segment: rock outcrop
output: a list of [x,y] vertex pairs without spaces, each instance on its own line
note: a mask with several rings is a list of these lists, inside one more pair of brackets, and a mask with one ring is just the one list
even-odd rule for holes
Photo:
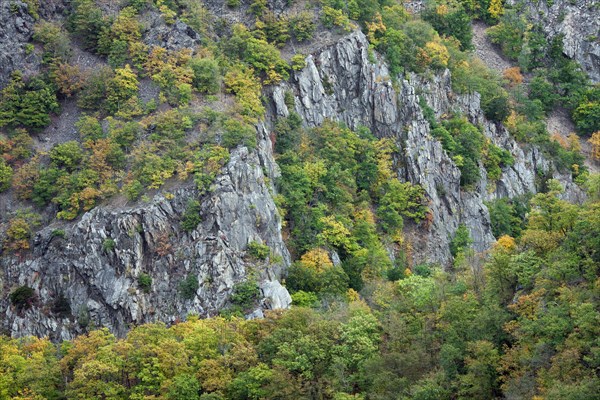
[[523,0],[509,0],[508,4],[517,7],[522,7],[527,18],[542,27],[549,40],[559,35],[563,35],[563,53],[578,62],[594,83],[600,83],[600,2],[596,0],[563,0],[545,1]]
[[[18,311],[3,295],[0,312],[3,329],[13,335],[48,335],[54,339],[68,339],[85,330],[86,326],[105,326],[118,334],[124,334],[130,325],[153,321],[173,322],[191,313],[207,316],[215,315],[225,307],[236,283],[255,277],[263,294],[262,308],[288,308],[292,300],[286,290],[277,280],[290,262],[290,256],[281,236],[281,222],[257,154],[240,147],[232,152],[229,162],[214,183],[213,191],[200,198],[194,186],[178,188],[171,196],[160,194],[147,204],[124,208],[98,207],[87,213],[76,224],[61,231],[52,226],[44,228],[35,239],[31,254],[22,259],[5,255],[0,260],[4,273],[2,279],[13,286],[28,286],[35,290],[36,296],[30,309]],[[179,224],[190,200],[201,202],[201,221],[195,230],[186,233]],[[270,246],[270,255],[265,261],[254,259],[246,252],[249,243],[254,241]],[[197,278],[198,288],[187,299],[182,296],[181,283],[189,277]],[[138,280],[143,273],[152,276],[152,283],[144,291]]]
[[[290,82],[274,88],[272,94],[273,102],[271,113],[275,117],[288,115],[289,111],[284,101],[284,91],[292,91],[295,97],[295,110],[309,127],[320,125],[326,119],[340,121],[352,128],[367,125],[376,136],[393,138],[400,149],[395,160],[399,179],[419,184],[426,190],[432,217],[429,224],[413,227],[411,235],[413,243],[415,262],[437,262],[447,265],[450,259],[449,243],[459,225],[463,223],[469,228],[476,251],[484,251],[494,242],[487,208],[483,202],[499,197],[512,197],[536,190],[536,173],[549,173],[566,187],[566,195],[573,200],[581,200],[582,193],[571,181],[570,175],[564,175],[555,170],[552,165],[535,147],[518,145],[502,125],[486,120],[480,107],[479,94],[459,95],[452,91],[449,72],[426,79],[415,76],[392,85],[386,65],[380,57],[373,62],[369,61],[367,38],[360,32],[354,32],[328,48],[307,57],[305,68],[294,74]],[[420,95],[439,117],[453,110],[466,115],[471,123],[482,126],[485,134],[496,144],[511,151],[515,159],[514,165],[504,169],[502,176],[495,184],[482,179],[471,192],[460,188],[460,171],[438,142],[430,134],[430,129],[419,103]],[[481,176],[486,177],[482,166]]]
[[26,3],[19,1],[0,1],[0,89],[7,85],[10,79],[10,75],[13,71],[18,69],[26,73],[30,70],[36,70],[41,62],[41,58],[27,49],[26,44],[33,35],[34,18],[30,14]]
[[149,11],[144,14],[143,20],[144,22],[144,30],[143,39],[144,43],[150,46],[159,46],[169,50],[179,50],[185,48],[193,49],[200,44],[201,40],[200,34],[195,31],[182,21],[178,19],[171,25],[167,25],[159,13],[155,11]]

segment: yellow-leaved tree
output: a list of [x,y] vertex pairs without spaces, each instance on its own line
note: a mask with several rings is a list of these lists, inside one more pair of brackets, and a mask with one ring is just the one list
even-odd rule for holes
[[491,0],[488,10],[489,13],[492,18],[497,19],[502,15],[504,11],[502,3],[502,0]]
[[592,157],[596,162],[600,161],[600,131],[596,131],[598,132],[593,133],[591,137],[588,141],[592,146]]

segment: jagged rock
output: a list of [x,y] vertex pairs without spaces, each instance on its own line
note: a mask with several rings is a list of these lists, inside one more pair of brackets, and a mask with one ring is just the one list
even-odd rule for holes
[[549,40],[559,35],[563,35],[563,53],[578,62],[594,83],[600,82],[600,20],[599,16],[600,4],[597,0],[557,0],[550,2],[527,0],[509,0],[507,4],[518,7],[522,7],[527,18],[541,26]]
[[189,48],[193,49],[201,43],[201,38],[199,34],[181,20],[177,20],[173,25],[167,25],[159,13],[155,11],[149,11],[144,16],[144,22],[145,28],[143,36],[144,43],[151,46],[159,46],[171,50],[179,50],[185,48]]
[[20,70],[27,75],[32,71],[38,69],[41,60],[35,53],[28,54],[26,50],[26,45],[33,34],[34,19],[28,12],[28,5],[20,1],[0,1],[0,89],[4,88],[9,81],[11,73],[16,70]]
[[[214,315],[225,306],[235,283],[246,280],[250,269],[256,273],[264,297],[263,308],[288,308],[291,302],[288,292],[277,280],[290,263],[290,255],[281,237],[281,222],[264,176],[258,154],[239,147],[231,153],[230,161],[216,180],[211,194],[201,197],[193,186],[183,187],[174,192],[172,200],[159,194],[148,204],[125,208],[99,207],[83,215],[80,221],[66,228],[64,238],[55,235],[53,226],[40,231],[31,255],[24,260],[6,256],[0,259],[7,280],[14,287],[26,285],[35,289],[37,298],[32,309],[19,313],[10,305],[6,296],[1,303],[0,312],[3,328],[15,336],[31,334],[39,336],[49,335],[52,339],[68,339],[84,331],[85,320],[89,318],[89,325],[104,326],[121,335],[132,325],[157,320],[171,323],[193,312],[204,316]],[[185,233],[178,224],[191,199],[200,199],[202,221],[195,230]],[[268,245],[271,251],[270,260],[257,262],[244,254],[250,241],[259,241]],[[61,294],[69,301],[73,316],[65,318],[55,315],[50,311],[52,302]],[[196,277],[199,285],[192,299],[185,300],[180,293],[181,282],[188,276]],[[138,283],[138,277],[143,273],[152,276],[152,283],[147,294]]]
[[264,301],[263,299],[264,308],[269,309],[284,309],[289,308],[292,302],[291,297],[286,288],[282,286],[280,282],[275,280],[276,281],[265,281],[261,283],[260,288]]
[[[476,251],[484,251],[494,242],[487,208],[483,202],[499,197],[512,197],[529,192],[535,193],[536,172],[549,172],[567,188],[565,196],[581,201],[583,194],[567,175],[559,174],[535,147],[529,146],[522,147],[513,140],[503,126],[486,120],[480,107],[480,94],[458,95],[452,91],[449,71],[427,79],[412,75],[409,80],[400,80],[396,86],[392,85],[386,64],[375,53],[375,62],[369,61],[367,38],[357,30],[323,51],[306,57],[306,68],[295,73],[290,83],[283,84],[272,91],[271,119],[288,115],[289,111],[283,100],[283,93],[287,90],[295,94],[295,111],[302,116],[307,127],[319,126],[326,119],[341,121],[352,128],[367,125],[376,136],[393,138],[401,151],[395,159],[399,179],[422,185],[428,197],[431,220],[417,227],[408,227],[414,250],[414,262],[437,262],[447,265],[450,259],[449,243],[459,225],[463,223],[469,228]],[[482,179],[473,191],[465,191],[460,186],[460,171],[438,142],[430,136],[429,125],[422,114],[418,92],[439,117],[453,110],[459,110],[474,124],[482,126],[485,134],[496,144],[511,151],[516,160],[514,166],[504,169],[502,176],[494,185]]]
[[257,308],[251,313],[246,315],[245,318],[249,320],[257,319],[261,319],[264,318],[264,314],[262,308]]

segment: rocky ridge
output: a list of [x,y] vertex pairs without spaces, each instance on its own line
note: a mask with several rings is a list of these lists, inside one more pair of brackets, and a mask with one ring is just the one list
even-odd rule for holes
[[[555,170],[551,162],[536,148],[517,144],[502,125],[486,120],[480,107],[480,94],[458,95],[452,91],[450,71],[426,79],[414,75],[395,84],[391,80],[385,62],[378,56],[374,63],[369,60],[368,43],[364,33],[357,31],[344,38],[334,45],[306,58],[307,66],[295,74],[289,82],[273,89],[272,116],[287,116],[289,111],[284,101],[284,91],[291,90],[295,97],[295,111],[301,115],[307,127],[317,126],[327,119],[343,122],[350,127],[367,126],[378,137],[389,137],[394,139],[400,151],[395,160],[399,179],[419,184],[426,190],[431,214],[430,223],[411,228],[414,262],[438,262],[446,266],[450,260],[449,243],[459,225],[463,223],[469,228],[476,251],[484,251],[494,242],[487,208],[483,202],[500,197],[514,197],[528,192],[536,193],[536,173],[550,174],[566,187],[565,195],[572,201],[582,201],[583,193],[571,180],[570,174],[562,174]],[[471,123],[482,126],[485,134],[495,144],[510,151],[515,159],[514,166],[504,168],[501,178],[495,183],[482,179],[471,192],[460,188],[460,172],[439,142],[432,138],[428,123],[419,104],[421,95],[438,117],[451,111],[458,111],[467,116]],[[481,176],[486,177],[482,166]]]

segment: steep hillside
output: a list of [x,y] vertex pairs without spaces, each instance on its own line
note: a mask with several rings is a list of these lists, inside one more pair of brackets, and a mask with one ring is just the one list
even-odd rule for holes
[[216,0],[0,0],[0,400],[49,399],[179,400],[598,399],[600,358],[600,123],[597,1],[533,1]]
[[[578,204],[586,198],[579,185],[587,176],[576,148],[558,146],[527,112],[538,106],[469,53],[471,21],[463,18],[454,34],[443,20],[465,12],[457,6],[448,14],[425,7],[423,20],[400,5],[348,10],[330,3],[307,4],[146,1],[112,2],[78,0],[72,3],[3,2],[2,50],[0,121],[3,158],[0,200],[2,241],[0,314],[4,331],[16,337],[31,334],[64,341],[101,325],[122,336],[133,325],[154,321],[173,323],[195,313],[204,317],[220,314],[260,317],[265,309],[290,307],[291,298],[282,281],[294,292],[310,292],[323,299],[362,291],[372,281],[435,265],[450,270],[459,250],[469,246],[481,258],[505,230],[495,208],[507,201],[520,227],[525,223],[528,199],[556,180],[563,188],[562,198]],[[317,267],[310,285],[305,279],[316,256],[333,270]],[[322,287],[313,282],[331,279],[332,286]],[[341,149],[331,149],[340,137]]]

